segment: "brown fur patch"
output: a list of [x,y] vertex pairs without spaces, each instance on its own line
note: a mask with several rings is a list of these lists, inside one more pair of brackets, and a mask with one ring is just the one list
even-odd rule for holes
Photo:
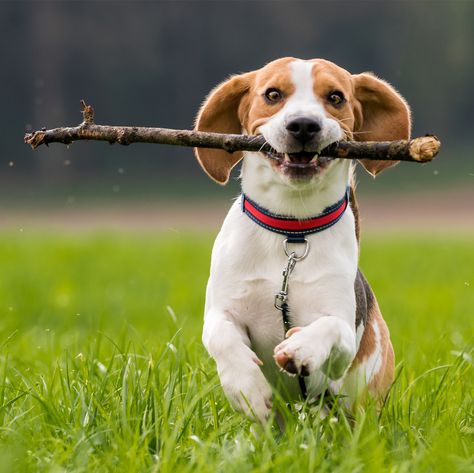
[[[209,94],[197,116],[195,129],[201,131],[240,134],[242,127],[238,112],[240,107],[242,98],[250,89],[255,73],[249,73],[233,77],[218,86]],[[242,152],[231,153],[217,149],[195,148],[195,154],[202,167],[211,178],[221,184],[227,183],[231,170],[242,158]]]
[[369,383],[368,388],[371,393],[377,395],[384,395],[389,388],[393,380],[394,370],[394,354],[391,342],[388,328],[382,316],[377,302],[371,290],[367,285],[370,294],[368,298],[371,302],[367,304],[367,321],[358,351],[349,371],[353,371],[361,365],[366,362],[376,349],[376,337],[373,324],[377,324],[380,336],[381,362],[380,368],[373,376]]

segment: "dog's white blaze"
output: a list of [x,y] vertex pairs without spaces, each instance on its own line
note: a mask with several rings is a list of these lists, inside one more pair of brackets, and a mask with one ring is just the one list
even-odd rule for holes
[[381,352],[381,336],[379,327],[377,321],[372,321],[372,330],[373,328],[375,347],[373,353],[369,356],[365,363],[366,382],[369,383],[376,373],[380,370],[382,361]]
[[325,110],[321,103],[314,94],[314,86],[312,73],[313,63],[302,61],[295,61],[290,64],[291,76],[292,81],[295,87],[295,91],[288,101],[285,107],[285,115],[289,116],[294,112],[295,114],[302,115],[308,112],[315,116],[319,116],[325,118],[327,117]]

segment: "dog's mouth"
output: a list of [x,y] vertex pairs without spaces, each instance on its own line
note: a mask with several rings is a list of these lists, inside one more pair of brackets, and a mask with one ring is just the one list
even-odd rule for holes
[[275,165],[285,171],[293,171],[298,172],[298,170],[309,173],[318,171],[326,167],[334,158],[323,155],[315,151],[302,151],[294,153],[281,153],[274,150],[263,153],[275,163]]

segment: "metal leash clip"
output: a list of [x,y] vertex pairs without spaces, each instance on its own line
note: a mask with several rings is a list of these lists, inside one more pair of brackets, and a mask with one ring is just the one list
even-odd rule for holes
[[287,303],[288,295],[288,287],[289,277],[293,270],[296,264],[297,259],[296,261],[295,257],[296,255],[293,251],[288,258],[288,262],[286,267],[283,271],[283,279],[282,286],[281,290],[277,293],[275,297],[275,301],[274,306],[279,310],[283,310],[283,304]]
[[309,249],[309,244],[308,240],[304,240],[305,247],[302,254],[298,255],[294,251],[290,252],[288,244],[289,244],[288,239],[285,239],[283,243],[285,253],[288,257],[287,265],[283,271],[283,280],[281,289],[275,296],[274,307],[283,312],[284,304],[286,304],[288,299],[288,288],[289,278],[294,269],[296,262],[300,261],[306,257],[308,253]]

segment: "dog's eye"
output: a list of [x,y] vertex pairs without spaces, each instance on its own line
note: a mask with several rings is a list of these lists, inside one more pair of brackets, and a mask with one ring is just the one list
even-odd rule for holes
[[275,88],[270,88],[265,91],[264,96],[267,102],[271,103],[275,103],[280,101],[281,100],[282,100],[283,96],[282,92],[279,89]]
[[344,104],[345,100],[343,93],[339,91],[332,91],[328,96],[328,102],[332,105],[336,107],[340,106]]

